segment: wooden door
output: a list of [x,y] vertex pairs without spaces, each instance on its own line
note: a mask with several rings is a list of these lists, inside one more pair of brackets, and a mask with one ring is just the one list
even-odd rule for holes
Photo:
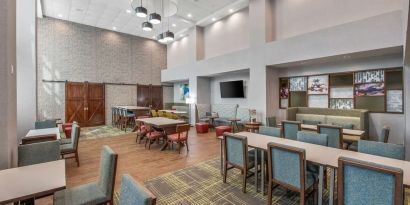
[[150,107],[151,103],[150,89],[150,85],[142,85],[138,84],[137,87],[137,106],[146,107]]
[[163,109],[163,91],[162,86],[154,85],[153,86],[152,84],[150,93],[151,95],[151,105],[152,109],[158,110]]
[[138,84],[137,87],[137,104],[138,106],[147,107],[158,110],[159,109],[163,109],[163,93],[162,86],[158,85],[142,85]]
[[81,127],[104,125],[105,123],[105,88],[104,84],[90,83],[67,82],[65,86],[65,110],[66,122],[70,122],[77,121]]

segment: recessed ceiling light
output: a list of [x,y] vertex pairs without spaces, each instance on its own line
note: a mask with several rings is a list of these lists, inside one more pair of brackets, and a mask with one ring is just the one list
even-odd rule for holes
[[155,35],[151,38],[156,39],[156,36]]
[[185,35],[181,34],[178,36],[182,37]]
[[62,14],[58,14],[58,17],[61,18],[64,16]]
[[235,11],[233,9],[229,9],[229,13],[233,13]]
[[117,29],[114,25],[113,30],[117,30]]
[[126,10],[127,13],[131,13],[131,10],[129,9]]
[[172,24],[172,27],[176,27],[176,24]]
[[212,21],[216,21],[216,18],[212,18]]
[[189,13],[188,12],[187,17],[191,18],[192,16],[193,15]]

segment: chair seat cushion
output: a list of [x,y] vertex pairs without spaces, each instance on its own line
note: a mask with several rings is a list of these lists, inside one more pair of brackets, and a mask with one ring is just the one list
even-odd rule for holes
[[185,134],[183,133],[182,132],[180,136],[178,140],[178,133],[174,133],[176,134],[168,135],[168,139],[172,141],[185,141],[187,138]]
[[54,205],[80,205],[99,204],[103,203],[109,200],[110,199],[106,196],[104,194],[98,187],[99,186],[95,183],[88,183],[90,184],[86,184],[71,188],[59,191],[54,194]]
[[60,143],[61,145],[66,144],[71,144],[71,139],[65,138],[61,139],[60,138]]
[[73,148],[71,143],[67,144],[62,144],[60,145],[60,149],[61,153],[71,153],[75,151],[74,148]]
[[162,135],[163,137],[163,133],[162,132],[154,131],[153,132],[147,133],[147,135],[146,136],[150,139],[156,139],[161,137]]

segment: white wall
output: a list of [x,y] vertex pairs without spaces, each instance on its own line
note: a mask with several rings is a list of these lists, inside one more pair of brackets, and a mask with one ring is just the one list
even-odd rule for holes
[[189,30],[187,36],[184,37],[172,43],[167,45],[167,67],[170,68],[186,64],[195,62],[196,60],[196,38],[196,28],[194,27]]
[[397,10],[401,10],[403,5],[402,0],[342,0],[344,1],[336,0],[273,0],[274,27],[274,36],[278,39],[282,39],[291,37],[329,27],[355,21],[377,15]]
[[[219,75],[221,76],[212,77],[210,81],[211,104],[237,104],[241,107],[245,107],[248,108],[249,106],[248,89],[248,85],[250,77],[249,75],[249,71],[245,72],[231,73]],[[243,80],[244,82],[244,90],[245,98],[221,98],[220,87],[220,82],[232,81],[236,81],[237,80]]]
[[36,120],[37,112],[37,100],[36,96],[37,92],[36,87],[36,74],[37,76],[36,67],[36,6],[37,0],[16,0],[17,8],[17,66],[19,69],[17,73],[17,102],[18,100],[17,109],[17,135],[19,138],[24,137],[28,130],[34,128],[34,124]]
[[249,47],[249,9],[245,8],[225,18],[215,22],[209,25],[204,28],[204,43],[205,59],[211,58],[217,56],[239,50],[244,49]]

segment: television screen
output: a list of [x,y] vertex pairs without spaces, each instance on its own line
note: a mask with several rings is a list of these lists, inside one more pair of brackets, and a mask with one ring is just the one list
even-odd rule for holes
[[241,80],[237,81],[220,82],[220,84],[221,98],[244,98],[244,90],[243,81]]

